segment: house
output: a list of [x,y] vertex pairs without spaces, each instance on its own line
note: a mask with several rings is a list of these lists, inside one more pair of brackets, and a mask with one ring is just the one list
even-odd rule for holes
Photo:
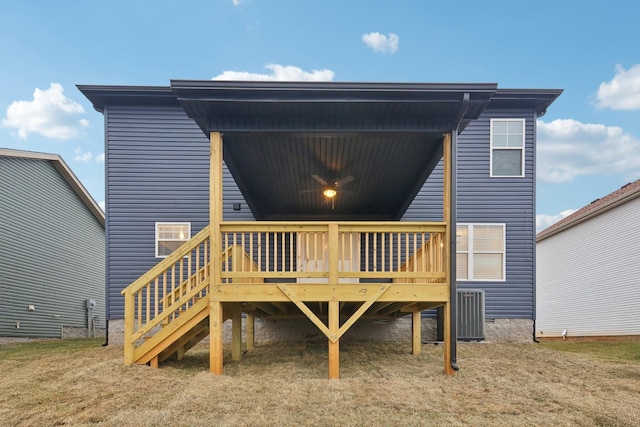
[[421,351],[423,312],[433,317],[432,307],[442,307],[445,372],[456,370],[457,288],[483,291],[488,335],[507,332],[514,339],[532,340],[534,304],[535,122],[560,94],[561,90],[499,89],[496,84],[174,81],[165,87],[125,86],[78,86],[105,118],[107,205],[107,268],[109,340],[124,342],[125,363],[158,363],[174,354],[180,358],[191,345],[210,334],[211,372],[222,373],[223,321],[231,318],[232,359],[241,358],[242,314],[246,314],[246,347],[250,350],[260,329],[280,332],[308,327],[329,341],[329,377],[339,377],[339,339],[366,329],[384,335],[396,318],[408,315],[413,353]]
[[0,337],[78,337],[104,335],[105,323],[105,215],[60,156],[56,155],[0,148]]
[[537,338],[564,337],[640,336],[640,275],[640,246],[638,242],[640,235],[640,180],[636,180],[593,202],[537,234],[537,291],[536,334]]

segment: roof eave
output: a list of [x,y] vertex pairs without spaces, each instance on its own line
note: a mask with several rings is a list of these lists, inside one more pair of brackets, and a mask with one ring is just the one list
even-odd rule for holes
[[97,85],[75,85],[85,97],[91,101],[95,110],[104,114],[104,108],[113,105],[178,105],[176,98],[169,87],[161,86],[119,86]]

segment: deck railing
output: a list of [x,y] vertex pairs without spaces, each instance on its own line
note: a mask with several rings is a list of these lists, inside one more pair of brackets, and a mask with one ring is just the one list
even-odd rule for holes
[[[220,225],[221,232],[222,270],[221,284],[237,285],[270,282],[340,283],[364,281],[373,282],[432,283],[444,283],[446,278],[444,239],[446,228],[445,223],[383,222],[227,222]],[[211,252],[210,230],[209,225],[121,292],[125,299],[125,319],[124,338],[126,363],[133,363],[134,349],[160,329],[169,325],[208,294],[211,278],[209,264]]]
[[209,282],[209,272],[208,263],[210,251],[210,233],[208,225],[195,236],[143,275],[122,291],[125,299],[124,314],[124,329],[125,363],[132,363],[134,347],[152,334],[154,330],[166,325],[173,321],[207,294]]
[[221,225],[223,247],[234,245],[243,248],[252,263],[244,264],[229,262],[222,264],[223,283],[243,283],[247,280],[258,279],[268,281],[302,281],[310,283],[326,283],[330,278],[341,282],[365,280],[372,281],[390,281],[420,283],[440,283],[445,282],[444,237],[447,226],[443,223],[389,222],[301,222],[297,223],[277,222],[228,222]]

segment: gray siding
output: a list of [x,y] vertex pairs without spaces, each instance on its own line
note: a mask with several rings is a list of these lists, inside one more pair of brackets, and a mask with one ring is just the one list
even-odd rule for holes
[[[0,336],[45,337],[60,337],[62,327],[87,328],[86,299],[95,299],[97,304],[93,316],[99,316],[98,327],[105,328],[105,281],[104,230],[102,226],[49,160],[2,157],[0,164]],[[35,311],[28,311],[28,305],[35,305]],[[15,328],[18,321],[21,328]]]
[[[209,223],[209,140],[179,106],[173,107],[111,107],[105,111],[107,142],[106,158],[107,170],[107,210],[108,272],[109,316],[116,319],[123,317],[124,301],[120,292],[159,261],[155,256],[155,222],[190,222],[193,236]],[[223,211],[224,220],[254,220],[252,215],[239,190],[225,166],[223,173],[223,189],[225,196]],[[233,203],[241,203],[241,211],[233,211]]]

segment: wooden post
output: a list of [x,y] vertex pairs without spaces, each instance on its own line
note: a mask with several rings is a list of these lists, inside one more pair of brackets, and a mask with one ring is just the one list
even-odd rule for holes
[[233,303],[232,320],[232,360],[237,361],[241,361],[242,331],[242,314],[241,303]]
[[[332,340],[328,340],[328,361],[329,373],[328,375],[329,379],[340,379],[339,368],[339,339],[334,342]],[[328,307],[329,329],[332,336],[337,336],[339,329],[339,301],[328,301]]]
[[134,343],[131,342],[131,338],[134,333],[134,296],[129,292],[125,293],[124,310],[124,361],[125,365],[130,365],[133,363]]
[[254,350],[255,346],[255,318],[253,314],[246,314],[246,347],[249,352]]
[[210,212],[210,282],[208,295],[210,303],[210,369],[213,374],[220,375],[223,370],[223,310],[222,303],[218,298],[215,289],[222,284],[222,241],[221,230],[223,198],[222,189],[222,172],[223,158],[222,135],[218,132],[210,132],[210,202],[209,206]]
[[412,313],[412,354],[417,355],[421,353],[422,344],[421,341],[421,311],[416,311]]
[[223,310],[222,303],[216,300],[212,299],[210,301],[210,370],[212,374],[219,375],[223,374]]
[[[329,224],[328,229],[329,282],[330,286],[338,286],[339,278],[338,268],[339,264],[338,260],[339,254],[339,229],[337,224]],[[329,379],[339,379],[339,338],[332,342],[331,338],[328,342],[328,349]],[[332,337],[337,337],[339,332],[340,325],[339,324],[339,301],[328,301],[328,328]]]
[[339,274],[338,270],[339,264],[339,231],[338,224],[328,224],[328,243],[329,283],[332,287],[338,285],[339,281]]

